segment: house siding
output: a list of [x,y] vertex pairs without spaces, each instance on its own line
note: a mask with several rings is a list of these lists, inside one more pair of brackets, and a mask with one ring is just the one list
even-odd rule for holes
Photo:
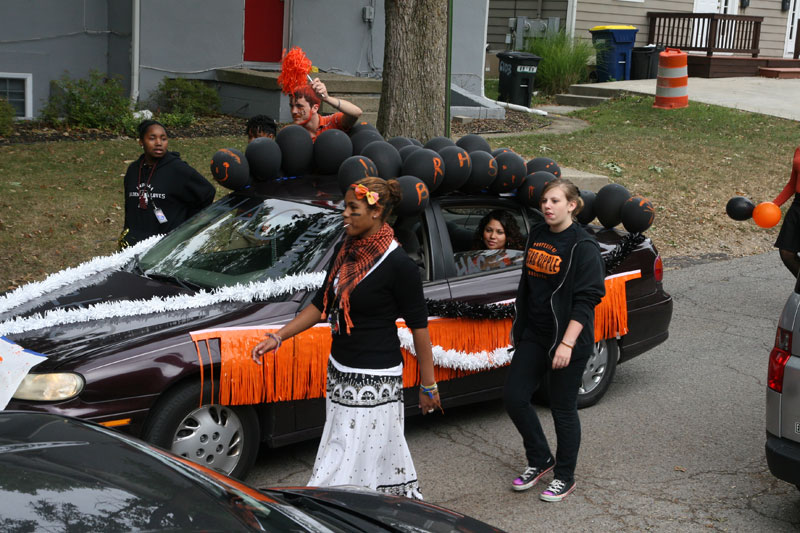
[[[575,36],[590,39],[591,35],[589,29],[597,25],[618,24],[632,25],[638,28],[635,46],[647,45],[649,24],[646,12],[680,12],[691,13],[694,5],[693,0],[646,0],[642,2],[631,2],[620,0],[578,0],[575,28]],[[787,14],[780,11],[780,2],[772,0],[752,0],[749,8],[739,10],[737,14],[764,17],[761,29],[760,55],[770,57],[782,57],[786,32]]]
[[[560,17],[560,29],[566,28],[567,0],[519,0],[490,0],[487,30],[487,42],[491,51],[507,50],[509,46],[505,44],[505,37],[508,32],[508,19],[512,17],[523,16],[533,19],[545,19],[549,17]],[[542,7],[540,14],[539,9],[540,2]]]

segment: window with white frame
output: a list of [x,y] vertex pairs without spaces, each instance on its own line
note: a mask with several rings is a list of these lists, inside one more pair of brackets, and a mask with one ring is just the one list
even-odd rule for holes
[[20,73],[8,73],[0,72],[0,98],[6,99],[13,108],[17,118],[32,118],[32,74]]

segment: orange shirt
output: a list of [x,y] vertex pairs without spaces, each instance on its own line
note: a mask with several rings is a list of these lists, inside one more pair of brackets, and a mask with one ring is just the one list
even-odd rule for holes
[[789,181],[779,195],[775,198],[774,203],[780,206],[791,196],[795,193],[800,193],[800,180],[797,179],[800,174],[800,147],[798,147],[795,152],[793,159],[791,176]]
[[344,130],[343,124],[344,113],[338,112],[334,114],[325,116],[319,115],[319,126],[316,133],[311,134],[314,141],[320,133],[328,129],[337,129]]

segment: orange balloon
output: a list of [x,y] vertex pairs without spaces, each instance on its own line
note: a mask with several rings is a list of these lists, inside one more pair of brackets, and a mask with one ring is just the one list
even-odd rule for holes
[[759,227],[766,228],[774,227],[781,220],[781,210],[774,202],[761,202],[754,208],[752,216],[754,221]]

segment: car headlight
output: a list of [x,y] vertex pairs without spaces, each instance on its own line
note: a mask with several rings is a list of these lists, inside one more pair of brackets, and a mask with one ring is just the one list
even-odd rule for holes
[[14,399],[22,400],[43,401],[57,401],[70,399],[78,395],[82,390],[84,386],[84,380],[80,375],[73,373],[49,373],[45,374],[27,374],[17,389],[13,396]]

